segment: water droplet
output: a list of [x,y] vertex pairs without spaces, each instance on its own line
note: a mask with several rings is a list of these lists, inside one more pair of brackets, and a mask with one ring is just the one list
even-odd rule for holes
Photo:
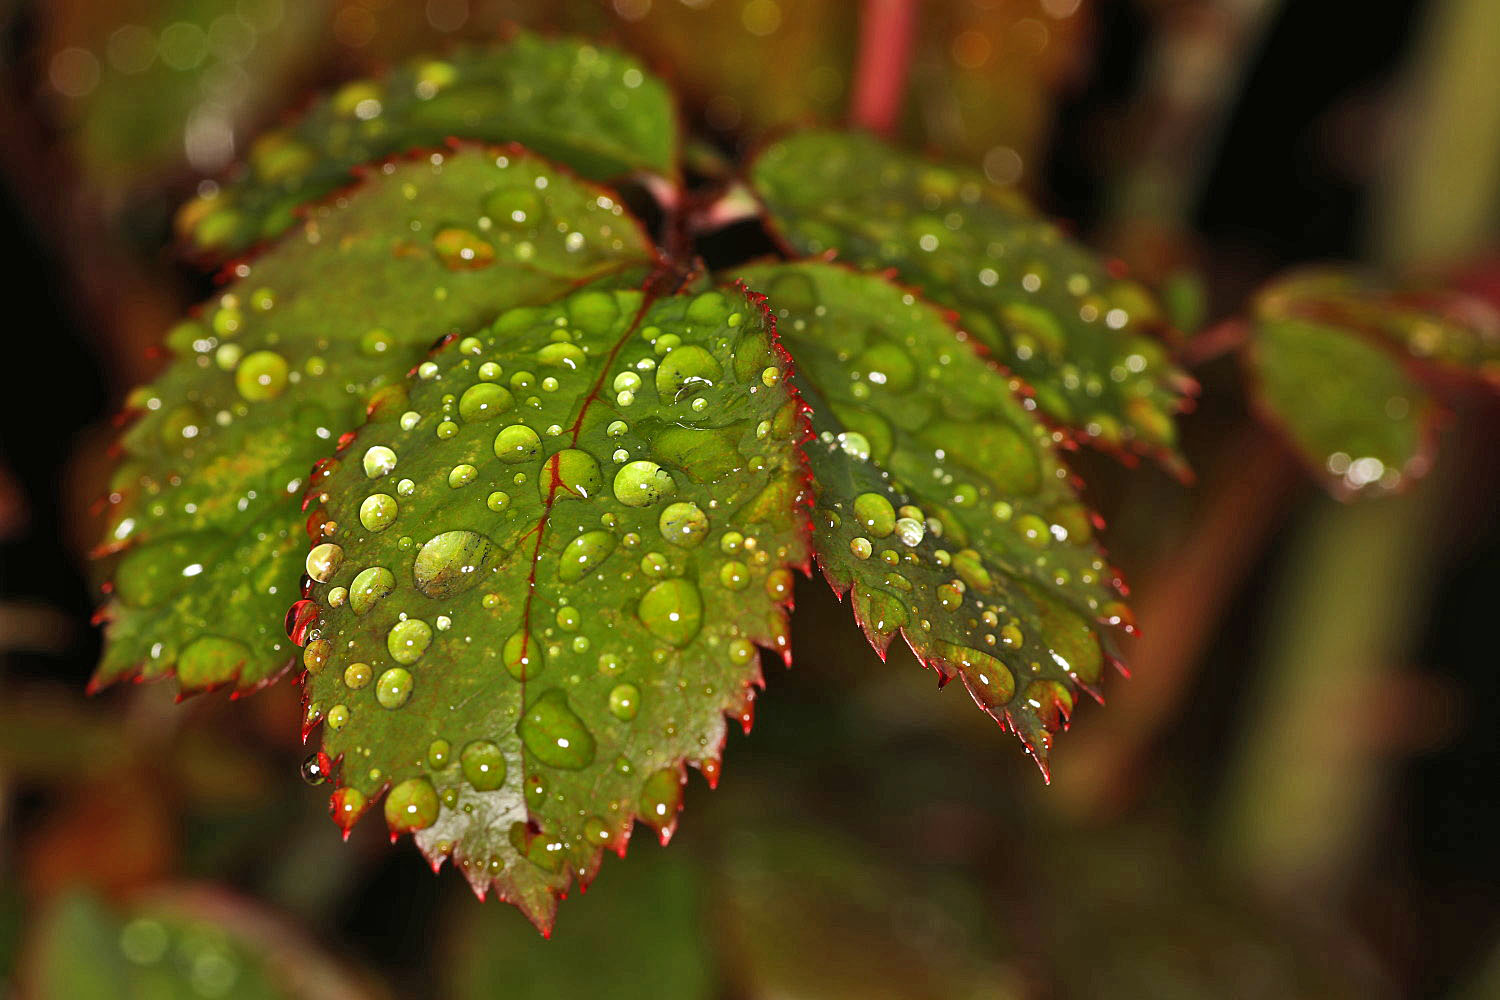
[[378,478],[388,474],[397,466],[397,454],[388,447],[381,445],[376,445],[367,449],[363,457],[363,466],[366,476],[371,479]]
[[586,361],[586,356],[581,348],[571,342],[556,342],[545,345],[537,351],[535,356],[538,364],[549,367],[562,367],[572,370],[578,370]]
[[613,552],[617,544],[616,536],[606,531],[596,530],[578,535],[566,545],[559,557],[557,574],[560,581],[569,583],[578,581],[591,572]]
[[704,540],[710,529],[709,519],[696,504],[689,502],[678,502],[668,505],[662,512],[658,524],[662,536],[670,543],[684,547],[695,547]]
[[476,532],[461,529],[439,533],[422,545],[413,562],[413,581],[416,589],[426,596],[438,599],[449,598],[467,590],[480,580],[496,553],[496,546],[489,538]]
[[434,250],[440,261],[451,270],[465,270],[483,268],[493,263],[495,254],[493,245],[468,230],[457,227],[446,227],[435,233],[433,240]]
[[515,679],[524,681],[534,677],[545,668],[545,659],[541,645],[537,639],[524,631],[518,631],[508,638],[502,650],[502,660],[507,670]]
[[663,359],[656,372],[655,383],[661,402],[670,405],[690,394],[712,386],[722,377],[722,369],[716,359],[704,347],[688,345],[674,349]]
[[347,831],[363,813],[367,805],[367,799],[358,789],[346,786],[338,789],[331,795],[330,806],[335,822]]
[[436,821],[439,810],[439,801],[433,784],[426,777],[416,777],[401,782],[388,792],[384,807],[387,824],[394,833],[410,832],[427,828]]
[[623,721],[629,721],[637,715],[639,708],[640,692],[635,684],[625,683],[616,686],[611,691],[608,699],[610,712],[617,718]]
[[282,356],[272,351],[255,351],[244,357],[235,372],[235,385],[241,396],[248,401],[257,402],[275,399],[285,390],[288,380],[288,364]]
[[470,484],[477,478],[478,471],[475,466],[468,464],[461,464],[454,467],[449,473],[448,480],[450,488],[458,489]]
[[490,419],[507,411],[514,406],[514,398],[508,390],[501,386],[488,382],[481,382],[467,388],[460,398],[458,406],[460,416],[467,422],[471,423]]
[[773,601],[782,602],[789,600],[792,594],[794,579],[791,571],[784,568],[779,568],[772,571],[767,575],[764,586],[766,593]]
[[344,681],[347,687],[354,690],[361,689],[369,683],[374,675],[369,663],[357,662],[346,667],[344,674]]
[[520,463],[535,457],[541,450],[541,439],[531,427],[521,424],[508,425],[500,431],[494,440],[493,449],[496,456],[502,461],[508,463]]
[[603,291],[587,291],[572,296],[565,302],[571,326],[596,337],[606,335],[620,319],[620,306],[614,294]]
[[641,818],[662,833],[671,826],[682,804],[682,776],[677,768],[670,767],[656,771],[645,779],[639,798],[638,808]]
[[413,687],[413,678],[410,672],[401,667],[393,667],[383,672],[376,683],[376,700],[382,707],[393,710],[401,707],[410,699]]
[[432,639],[432,630],[426,622],[420,619],[407,619],[396,624],[387,632],[387,648],[392,658],[402,664],[413,664],[425,653]]
[[544,500],[549,496],[555,501],[565,499],[586,499],[596,496],[602,486],[602,474],[597,460],[587,452],[576,449],[563,449],[549,458],[538,481],[540,490]]
[[534,757],[548,766],[572,770],[582,769],[593,761],[595,750],[594,738],[582,721],[572,710],[563,691],[554,687],[540,695],[528,708],[518,726],[523,742]]
[[360,341],[360,351],[368,357],[378,357],[386,355],[394,345],[395,341],[391,333],[383,328],[374,328],[362,335]]
[[899,540],[909,547],[914,547],[921,543],[925,535],[925,526],[922,520],[910,517],[900,517],[895,523],[895,531]]
[[876,537],[881,538],[887,537],[895,530],[896,512],[888,499],[880,494],[868,492],[859,495],[854,502],[854,512],[858,524]]
[[702,598],[696,586],[690,581],[680,578],[662,581],[652,586],[642,597],[638,607],[638,614],[646,628],[659,638],[678,647],[686,646],[698,633],[702,620]]
[[629,507],[644,507],[653,505],[676,493],[676,485],[671,475],[654,462],[641,460],[628,463],[617,472],[613,484],[613,491],[618,501]]
[[370,567],[357,574],[349,589],[349,605],[357,615],[364,615],[378,601],[392,592],[396,585],[395,577],[390,570],[383,567]]
[[368,530],[376,532],[382,531],[396,519],[399,511],[399,505],[397,500],[386,493],[377,493],[366,498],[361,504],[359,515],[361,524]]
[[749,569],[742,561],[730,560],[722,565],[720,571],[720,581],[726,588],[736,591],[742,590],[749,584]]
[[301,763],[300,772],[304,781],[313,786],[320,785],[329,779],[330,762],[326,754],[320,751],[307,756]]
[[493,742],[486,740],[476,740],[466,745],[461,752],[461,770],[466,780],[478,791],[491,791],[504,786],[507,770],[506,761],[500,748]]

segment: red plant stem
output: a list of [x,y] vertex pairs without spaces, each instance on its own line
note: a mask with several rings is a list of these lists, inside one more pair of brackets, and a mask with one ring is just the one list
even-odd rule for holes
[[853,124],[880,134],[889,134],[894,131],[902,105],[914,39],[917,4],[916,0],[864,0],[853,96],[850,115]]

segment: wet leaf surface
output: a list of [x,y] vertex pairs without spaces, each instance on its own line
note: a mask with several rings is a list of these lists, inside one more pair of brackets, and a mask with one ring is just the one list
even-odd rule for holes
[[1355,272],[1330,267],[1304,270],[1277,279],[1258,294],[1253,305],[1254,337],[1244,353],[1253,396],[1262,413],[1283,431],[1308,465],[1336,496],[1377,495],[1399,489],[1430,467],[1434,420],[1442,408],[1434,397],[1472,380],[1500,390],[1500,313],[1483,300],[1441,288],[1396,287]]
[[795,253],[817,255],[834,250],[842,260],[863,268],[891,268],[935,302],[956,310],[961,324],[1003,364],[1030,384],[1043,414],[1085,440],[1159,455],[1171,466],[1180,466],[1173,419],[1193,385],[1150,334],[1164,327],[1158,305],[1139,284],[1114,276],[1106,265],[1043,218],[1013,192],[994,186],[977,172],[931,162],[862,134],[808,129],[770,145],[753,164],[752,178],[782,238]]
[[250,148],[248,162],[227,185],[186,205],[179,216],[179,226],[194,250],[218,259],[280,234],[294,224],[296,209],[347,184],[354,166],[410,149],[438,145],[451,137],[492,142],[517,142],[592,179],[605,180],[639,170],[673,176],[677,142],[675,109],[666,87],[634,59],[614,49],[565,38],[548,38],[522,33],[502,47],[463,48],[442,59],[421,59],[406,63],[384,77],[353,81],[315,102],[293,124],[262,134]]
[[104,551],[114,553],[106,645],[95,685],[134,675],[149,679],[175,673],[186,692],[231,683],[245,690],[271,679],[293,659],[281,621],[296,592],[306,556],[300,498],[312,463],[332,452],[340,434],[358,425],[369,403],[403,392],[402,376],[436,338],[490,320],[509,306],[552,301],[582,283],[647,265],[652,257],[644,235],[610,195],[518,150],[472,146],[449,155],[433,153],[375,168],[360,188],[314,210],[296,232],[253,262],[236,266],[232,283],[167,336],[174,359],[159,379],[131,396],[139,417],[122,438],[123,460],[112,483]]
[[846,594],[868,639],[882,653],[898,632],[943,679],[959,678],[982,709],[1021,736],[1044,767],[1053,731],[1067,721],[1080,685],[1097,692],[1105,656],[1100,639],[1129,621],[1118,578],[1094,539],[1095,517],[1081,504],[1046,428],[1015,393],[1019,386],[956,334],[940,310],[882,278],[823,262],[755,266],[741,273],[746,284],[767,294],[812,412],[814,438],[806,448],[817,491],[814,548],[820,566],[837,593]]
[[383,813],[393,833],[410,832],[435,866],[451,857],[480,894],[494,890],[548,930],[559,895],[594,878],[604,847],[623,851],[637,817],[668,838],[681,805],[688,762],[715,781],[728,718],[749,724],[761,646],[785,654],[793,567],[806,565],[807,516],[801,414],[758,300],[736,290],[679,296],[586,289],[553,306],[511,310],[489,327],[455,339],[419,366],[407,399],[380,406],[316,484],[318,541],[307,557],[316,587],[291,617],[306,623],[307,721],[325,723],[322,752],[338,779],[333,815],[346,828],[387,790]]
[[1258,408],[1274,423],[1281,427],[1306,463],[1336,495],[1389,492],[1424,472],[1429,464],[1430,427],[1434,404],[1425,389],[1390,351],[1337,327],[1296,319],[1266,319],[1257,324],[1256,338],[1247,351]]
[[1491,304],[1475,296],[1437,286],[1402,286],[1384,283],[1370,275],[1335,267],[1320,267],[1298,271],[1277,279],[1258,293],[1254,307],[1258,320],[1301,320],[1343,329],[1395,348],[1399,354],[1424,366],[1479,379],[1500,390],[1500,312]]

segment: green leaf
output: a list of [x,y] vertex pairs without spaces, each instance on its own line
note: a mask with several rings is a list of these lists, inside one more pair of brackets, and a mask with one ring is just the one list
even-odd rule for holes
[[1368,274],[1336,267],[1314,267],[1282,276],[1259,291],[1253,308],[1259,321],[1302,320],[1345,330],[1386,345],[1420,366],[1478,379],[1500,390],[1500,315],[1493,306],[1476,297],[1442,287],[1426,286],[1392,286]]
[[26,964],[26,996],[39,1000],[105,1000],[144,997],[189,1000],[209,996],[235,1000],[319,1000],[374,998],[380,992],[308,945],[302,932],[275,916],[229,894],[208,888],[156,889],[123,906],[108,907],[91,893],[63,893],[35,922]]
[[641,268],[653,258],[644,235],[611,196],[515,149],[474,148],[389,165],[372,173],[361,188],[313,211],[300,229],[254,262],[238,265],[233,282],[167,337],[176,358],[159,379],[130,400],[141,416],[123,437],[124,459],[112,483],[105,552],[116,552],[111,597],[101,613],[110,623],[95,686],[133,675],[148,679],[175,673],[186,692],[234,682],[242,690],[265,683],[291,662],[293,653],[279,623],[297,588],[305,556],[299,501],[306,475],[343,432],[357,425],[368,404],[401,391],[401,377],[435,339],[489,320],[511,306],[551,301],[584,282]]
[[1394,490],[1426,470],[1430,460],[1434,404],[1420,383],[1386,350],[1340,328],[1296,319],[1262,319],[1247,355],[1256,401],[1262,413],[1285,432],[1305,462],[1335,495],[1343,497]]
[[386,789],[385,816],[393,832],[411,831],[434,866],[451,855],[479,894],[494,888],[546,931],[559,895],[594,876],[604,847],[622,851],[637,816],[668,838],[682,799],[686,761],[715,779],[728,716],[749,722],[754,684],[761,682],[757,643],[785,655],[793,566],[806,565],[807,520],[799,403],[787,388],[765,311],[738,292],[669,297],[589,289],[553,306],[509,311],[488,328],[451,343],[420,367],[408,403],[379,407],[315,488],[329,537],[308,556],[317,584],[295,616],[307,622],[307,723],[327,720],[322,747],[342,785],[334,794],[334,817],[346,827]]
[[194,250],[219,259],[283,232],[294,224],[296,209],[348,183],[355,166],[416,148],[438,145],[450,137],[495,142],[517,142],[592,179],[602,180],[639,170],[673,176],[677,141],[676,111],[667,88],[634,59],[616,50],[565,38],[551,39],[523,33],[502,47],[460,49],[445,60],[417,60],[401,66],[384,78],[353,81],[312,104],[299,120],[258,137],[240,174],[221,188],[184,206],[178,224]]
[[1071,240],[1013,193],[990,184],[978,172],[929,162],[863,134],[811,130],[795,133],[768,147],[754,164],[752,178],[783,240],[793,252],[813,255],[834,251],[844,261],[866,268],[890,268],[937,303],[956,310],[962,327],[1033,388],[1041,411],[1054,422],[1093,442],[1156,454],[1178,467],[1173,419],[1194,383],[1170,362],[1160,343],[1148,335],[1164,326],[1157,304],[1139,284],[1116,277],[1091,253]]
[[1280,278],[1258,293],[1253,307],[1254,337],[1244,354],[1254,399],[1265,417],[1283,429],[1300,455],[1335,496],[1375,495],[1398,489],[1430,467],[1436,415],[1441,409],[1427,387],[1470,378],[1500,389],[1500,316],[1482,301],[1440,289],[1394,289],[1357,273],[1321,267]]
[[813,551],[836,592],[850,592],[853,611],[870,641],[882,654],[897,632],[944,681],[958,676],[983,710],[1018,733],[1045,770],[1051,734],[1070,715],[1077,686],[1096,693],[1104,660],[1103,633],[1130,622],[1118,577],[1094,539],[1094,518],[1080,502],[1046,428],[1014,394],[1019,386],[958,337],[938,309],[882,278],[821,261],[753,267],[740,274],[745,283],[768,294],[784,341],[797,363],[797,384],[812,407],[814,439],[806,447],[817,490]]
[[542,940],[507,909],[475,906],[456,896],[439,939],[443,944],[438,963],[446,989],[440,995],[459,1000],[494,1000],[499,983],[523,983],[529,996],[556,998],[607,997],[612,1000],[711,1000],[724,994],[716,975],[713,929],[704,907],[713,888],[696,857],[676,848],[670,852],[639,850],[605,874],[605,891],[592,891],[570,903],[562,918],[562,931],[553,940]]

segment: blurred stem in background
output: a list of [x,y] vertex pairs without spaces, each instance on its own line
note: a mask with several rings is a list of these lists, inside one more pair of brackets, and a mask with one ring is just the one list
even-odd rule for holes
[[1423,36],[1416,48],[1398,134],[1400,156],[1392,156],[1383,179],[1383,207],[1375,226],[1379,255],[1385,262],[1405,266],[1451,263],[1492,247],[1500,219],[1500,88],[1496,88],[1494,55],[1500,38],[1500,4],[1490,0],[1447,0],[1433,4]]
[[1254,54],[1281,6],[1281,0],[1211,0],[1207,2],[1169,5],[1158,17],[1157,39],[1148,55],[1139,118],[1142,135],[1140,147],[1114,190],[1109,239],[1151,280],[1165,280],[1175,262],[1170,258],[1192,250],[1192,217],[1234,106],[1254,61]]
[[908,73],[916,32],[916,0],[864,0],[860,25],[860,42],[856,60],[854,88],[850,111],[851,123],[883,135],[889,135],[895,130],[907,92]]
[[[1339,894],[1371,833],[1382,802],[1384,757],[1420,723],[1397,695],[1414,687],[1405,671],[1430,610],[1424,604],[1444,554],[1443,536],[1468,448],[1485,448],[1484,433],[1461,433],[1449,438],[1433,474],[1407,495],[1346,507],[1319,498],[1298,528],[1266,626],[1259,712],[1252,713],[1226,789],[1220,840],[1233,867],[1284,897],[1308,904],[1310,893]],[[1485,55],[1500,34],[1500,7],[1491,0],[1445,0],[1430,7],[1429,28],[1407,77],[1409,121],[1420,123],[1415,134],[1404,137],[1373,210],[1377,240],[1369,256],[1380,265],[1452,259],[1494,239],[1495,200],[1500,196],[1500,97]]]

